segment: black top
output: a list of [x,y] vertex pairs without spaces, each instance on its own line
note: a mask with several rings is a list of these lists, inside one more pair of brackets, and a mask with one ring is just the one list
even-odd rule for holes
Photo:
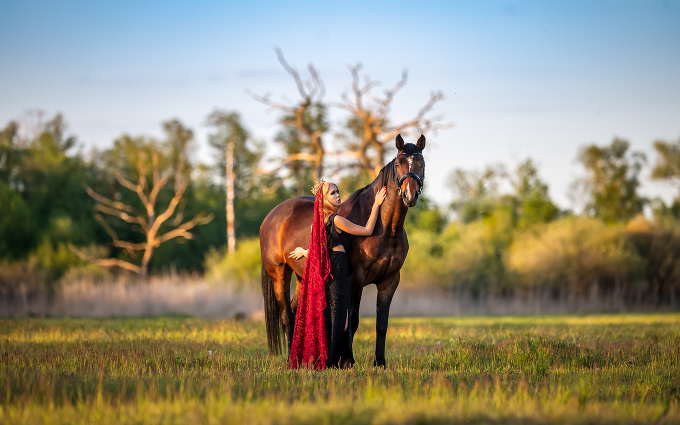
[[328,219],[326,224],[327,244],[328,249],[332,249],[340,245],[344,247],[346,252],[348,252],[351,246],[351,235],[348,233],[338,229],[334,222],[335,216],[338,214],[332,214]]

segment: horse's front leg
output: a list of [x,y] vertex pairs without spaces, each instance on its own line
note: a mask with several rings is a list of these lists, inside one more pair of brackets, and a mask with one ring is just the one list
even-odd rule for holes
[[392,299],[400,281],[400,272],[397,273],[376,284],[378,290],[377,297],[376,330],[376,343],[375,360],[374,365],[379,366],[386,367],[385,352],[385,343],[388,326],[389,316],[389,311]]

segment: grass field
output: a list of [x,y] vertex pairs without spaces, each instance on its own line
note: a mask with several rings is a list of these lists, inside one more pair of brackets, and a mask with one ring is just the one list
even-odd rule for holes
[[264,325],[245,321],[222,321],[175,317],[108,319],[0,319],[0,421],[13,424],[66,423],[235,423],[273,424],[470,423],[680,423],[680,313],[626,315],[519,317],[491,317],[391,319],[388,334],[387,369],[373,368],[374,319],[363,319],[355,340],[357,364],[353,370],[316,372],[286,369],[285,358],[267,355]]

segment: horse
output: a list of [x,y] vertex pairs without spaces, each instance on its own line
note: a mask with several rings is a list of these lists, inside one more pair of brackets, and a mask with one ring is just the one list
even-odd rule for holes
[[[338,208],[338,213],[354,223],[362,225],[367,222],[376,194],[383,186],[387,186],[387,193],[372,235],[367,237],[353,236],[349,256],[351,275],[349,326],[353,337],[359,326],[359,308],[364,287],[370,284],[377,285],[376,344],[374,365],[386,367],[385,346],[391,300],[400,282],[400,270],[406,258],[409,246],[407,236],[403,226],[408,208],[415,206],[422,190],[425,176],[425,164],[422,152],[425,147],[426,139],[422,134],[416,144],[405,144],[401,135],[397,135],[395,143],[398,152],[394,159],[384,166],[372,183],[352,193]],[[302,196],[287,200],[272,209],[260,226],[260,243],[262,264],[261,275],[268,345],[271,354],[281,354],[281,327],[283,327],[290,352],[301,284],[297,285],[293,299],[290,298],[290,283],[293,272],[300,284],[305,265],[305,257],[297,260],[288,257],[288,253],[300,246],[306,248],[309,244],[314,202],[314,196]],[[343,368],[354,364],[354,357],[343,360]]]

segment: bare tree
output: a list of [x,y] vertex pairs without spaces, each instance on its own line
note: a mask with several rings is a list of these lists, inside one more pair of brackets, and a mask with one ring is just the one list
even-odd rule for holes
[[332,104],[349,112],[350,116],[347,122],[348,129],[357,142],[348,144],[349,149],[341,153],[357,160],[352,165],[368,172],[371,178],[375,178],[385,163],[385,151],[388,143],[392,143],[397,134],[404,133],[412,133],[416,135],[451,127],[452,123],[440,123],[442,117],[438,116],[430,118],[426,116],[438,102],[444,99],[442,91],[431,92],[429,101],[422,107],[412,119],[396,124],[392,124],[389,119],[392,103],[396,94],[407,84],[408,74],[404,69],[400,80],[390,89],[383,91],[382,97],[375,96],[372,92],[380,83],[371,79],[368,75],[361,76],[362,64],[349,67],[352,77],[351,89],[342,94],[342,102]]
[[270,93],[260,96],[250,93],[254,99],[284,113],[282,124],[293,131],[288,133],[289,137],[281,136],[281,141],[286,148],[287,154],[276,171],[282,168],[289,168],[292,174],[298,174],[298,181],[305,167],[300,167],[300,163],[312,168],[315,178],[323,176],[324,158],[326,153],[322,137],[329,127],[325,122],[325,109],[322,100],[326,92],[325,87],[316,69],[311,63],[308,67],[310,77],[304,80],[298,71],[287,63],[281,50],[276,47],[276,52],[280,63],[287,72],[294,79],[300,99],[296,102],[291,102],[284,98],[285,104],[271,100]]
[[[147,181],[148,157],[143,151],[138,153],[135,168],[137,176],[136,181],[123,175],[118,169],[114,174],[119,184],[135,193],[144,207],[144,211],[138,211],[130,205],[100,195],[88,186],[84,187],[88,194],[97,202],[95,206],[95,217],[112,239],[114,247],[123,248],[131,259],[135,260],[139,251],[143,252],[140,265],[116,258],[100,259],[91,258],[88,254],[73,246],[70,248],[82,258],[105,267],[119,267],[137,273],[143,278],[147,277],[154,252],[161,244],[175,238],[193,239],[194,235],[189,231],[198,225],[209,223],[213,218],[212,214],[206,215],[199,213],[190,220],[183,223],[183,210],[175,213],[189,183],[186,162],[182,158],[174,172],[174,194],[168,205],[163,211],[159,213],[158,198],[161,191],[169,181],[173,173],[161,169],[158,150],[154,146],[150,148],[152,181],[150,186]],[[136,243],[120,240],[106,220],[105,215],[116,218],[133,225],[136,230],[144,236],[144,241]],[[161,227],[165,224],[173,226],[171,230],[161,233]],[[169,223],[174,214],[174,219]]]
[[262,147],[252,139],[247,130],[242,126],[240,115],[236,112],[229,112],[216,110],[209,115],[207,123],[214,128],[215,132],[209,135],[209,144],[221,154],[217,165],[220,171],[224,170],[225,189],[228,253],[233,254],[236,248],[235,221],[235,213],[234,204],[237,197],[242,196],[251,188],[253,177],[253,170],[260,161],[262,154]]

